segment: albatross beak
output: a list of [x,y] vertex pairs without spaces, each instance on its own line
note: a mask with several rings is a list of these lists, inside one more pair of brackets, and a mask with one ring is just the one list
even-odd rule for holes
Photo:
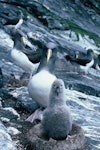
[[52,55],[52,50],[50,49],[48,49],[47,56],[47,64],[49,60]]
[[78,59],[78,54],[76,54],[76,59]]
[[24,44],[25,47],[26,45],[25,38],[23,37],[21,37],[21,41],[23,45]]
[[79,53],[80,52],[76,51],[75,56],[76,59],[78,59],[79,55]]

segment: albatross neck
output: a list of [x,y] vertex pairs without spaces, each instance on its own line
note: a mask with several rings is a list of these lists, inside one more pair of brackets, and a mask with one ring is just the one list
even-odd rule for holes
[[45,70],[49,71],[50,73],[54,73],[55,63],[57,54],[56,53],[56,49],[53,49],[52,51],[52,55],[49,61],[47,63],[47,49],[44,49],[43,52],[42,58],[40,62],[40,65],[37,71],[38,72],[39,72],[44,69]]

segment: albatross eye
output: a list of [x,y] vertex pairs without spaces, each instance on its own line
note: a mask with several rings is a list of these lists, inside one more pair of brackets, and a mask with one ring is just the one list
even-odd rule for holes
[[55,90],[57,86],[54,84],[53,87]]
[[63,87],[62,83],[60,86],[60,89],[64,88]]

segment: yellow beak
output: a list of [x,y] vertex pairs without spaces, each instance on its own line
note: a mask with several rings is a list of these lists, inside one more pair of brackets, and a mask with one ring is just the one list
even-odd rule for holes
[[24,37],[21,37],[21,41],[24,45],[25,47],[26,45],[26,41]]
[[76,54],[76,59],[78,59],[78,54]]
[[79,54],[78,50],[75,55],[75,58],[78,59],[79,55]]
[[48,49],[47,56],[47,64],[49,60],[52,55],[52,50],[50,49]]

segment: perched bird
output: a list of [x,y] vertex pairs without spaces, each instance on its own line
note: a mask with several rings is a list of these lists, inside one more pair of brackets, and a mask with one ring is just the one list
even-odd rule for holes
[[[29,93],[32,98],[33,99],[40,105],[38,106],[44,107],[44,108],[48,106],[49,96],[50,91],[52,83],[53,83],[56,78],[56,76],[54,74],[55,63],[57,55],[57,53],[56,44],[51,42],[50,42],[45,46],[47,47],[43,47],[43,52],[42,57],[40,61],[40,64],[37,70],[37,73],[36,74],[32,76],[31,80],[29,81],[28,88]],[[34,120],[33,114],[32,116],[30,116],[27,120],[27,121],[31,121],[31,123],[33,119]],[[35,114],[34,116],[36,116]]]
[[17,17],[13,17],[13,18],[9,16],[2,14],[0,14],[0,16],[4,18],[5,20],[6,18],[6,22],[3,23],[3,25],[11,25],[16,29],[17,29],[22,25],[23,21],[23,15],[21,11],[18,11],[17,13]]
[[3,78],[2,69],[0,67],[0,89],[3,85]]
[[65,56],[66,60],[72,62],[76,63],[80,65],[80,68],[84,70],[87,75],[89,68],[93,66],[94,62],[94,54],[92,49],[88,49],[86,54],[84,53],[82,53],[76,52],[74,57],[72,57],[68,55]]
[[[24,33],[19,29],[16,30],[15,28],[14,30],[12,30],[10,34],[11,34],[13,41],[17,40],[16,41],[16,43],[19,43],[16,45],[21,45],[22,49],[20,50],[25,54],[26,54],[28,58],[32,63],[36,63],[40,62],[42,54],[42,47],[45,47],[43,43],[42,42],[38,40],[34,40],[33,45],[27,40],[27,35]],[[26,48],[26,46],[27,44],[29,48],[30,46],[31,49]]]
[[95,56],[93,68],[98,69],[96,70],[100,71],[100,53],[96,58]]
[[14,44],[13,49],[11,51],[11,56],[13,60],[13,62],[27,72],[31,73],[32,75],[32,72],[36,70],[39,65],[39,63],[35,64],[34,64],[30,61],[28,57],[30,56],[30,55],[34,57],[34,52],[33,54],[32,50],[29,50],[25,48],[22,42],[22,38],[23,34],[20,30],[14,30],[13,36]]
[[[23,37],[22,42],[23,44],[24,42],[25,49],[24,53],[28,56],[29,60],[33,63],[37,63],[40,62],[42,55],[42,47],[45,47],[43,43],[41,42],[43,41],[36,40],[35,39],[33,43],[32,41],[32,45],[28,40],[25,40],[27,39]],[[30,47],[31,51],[30,52],[28,47],[28,51],[26,47],[27,47],[27,46]]]
[[49,138],[52,138],[56,140],[62,140],[66,138],[67,138],[67,137],[70,132],[72,128],[72,119],[71,114],[67,105],[66,106],[65,92],[65,88],[63,80],[59,79],[58,79],[54,81],[51,87],[51,89],[49,98],[49,102],[48,107],[44,110],[43,114],[43,118],[41,122],[42,126],[42,136]]

